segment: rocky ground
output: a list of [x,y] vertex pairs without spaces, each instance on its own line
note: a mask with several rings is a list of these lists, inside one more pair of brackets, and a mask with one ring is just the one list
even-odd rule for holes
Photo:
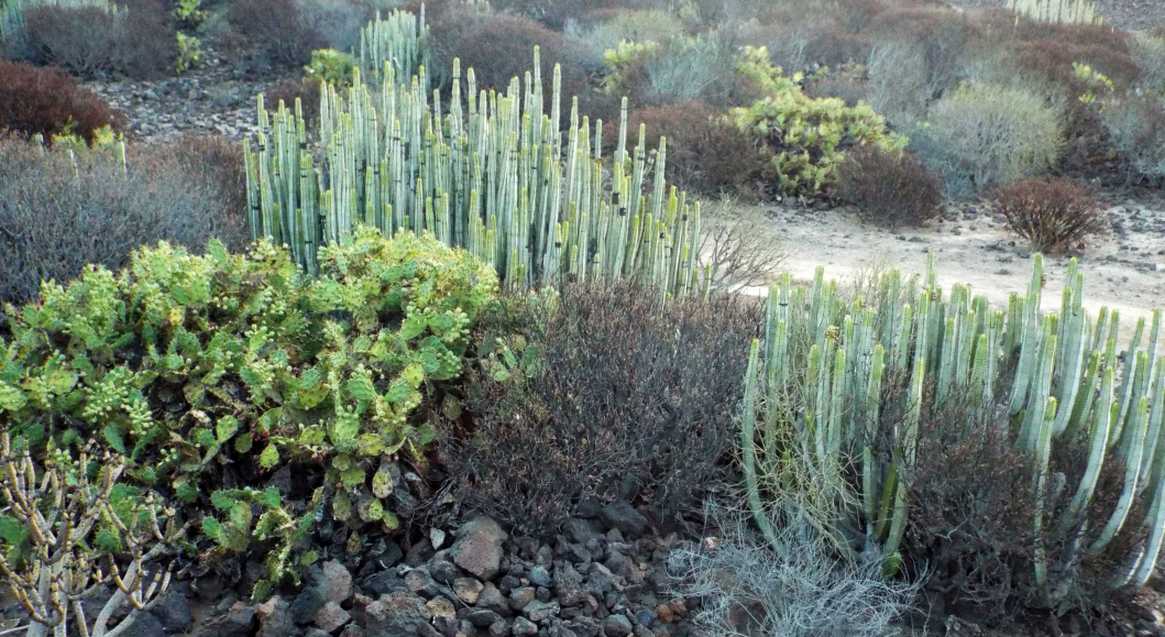
[[[671,550],[692,545],[675,537],[651,537],[647,519],[629,504],[618,503],[602,507],[594,506],[569,521],[551,544],[523,537],[509,537],[495,521],[485,517],[472,518],[451,532],[433,528],[427,539],[406,549],[390,541],[377,556],[351,570],[339,561],[329,561],[311,569],[301,592],[253,604],[240,599],[210,574],[178,583],[149,611],[140,615],[120,637],[156,637],[162,635],[189,635],[193,637],[399,637],[502,637],[506,636],[591,637],[689,637],[701,634],[688,625],[689,601],[674,595],[677,584],[667,573],[666,562]],[[92,618],[108,596],[108,592],[86,602]]]
[[84,84],[126,115],[129,123],[129,137],[141,140],[163,140],[185,134],[218,134],[234,139],[240,139],[257,128],[255,124],[256,96],[286,77],[297,77],[303,74],[294,70],[266,75],[260,80],[250,78],[240,73],[235,65],[224,56],[208,51],[203,65],[180,76],[153,81],[89,81]]

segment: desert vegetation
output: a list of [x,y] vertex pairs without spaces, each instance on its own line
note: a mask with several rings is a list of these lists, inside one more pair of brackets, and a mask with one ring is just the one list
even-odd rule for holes
[[[1157,566],[1165,538],[1165,353],[1160,309],[1136,318],[1090,303],[1084,280],[1095,245],[1125,231],[1109,217],[1109,199],[1154,195],[1165,178],[1165,40],[1160,28],[1126,33],[1086,0],[1013,1],[975,10],[908,0],[721,2],[713,0],[441,0],[414,4],[380,0],[0,0],[0,238],[0,607],[0,634],[65,637],[183,634],[218,637],[432,635],[453,636],[922,635],[969,626],[983,634],[1130,634],[1154,623]],[[966,283],[940,284],[944,255],[931,253],[925,272],[882,268],[847,286],[819,267],[810,281],[795,280],[768,206],[814,216],[840,206],[850,222],[897,232],[937,224],[967,206],[988,209],[1025,253],[1030,282],[1000,305]],[[236,134],[145,138],[102,88],[125,81],[165,94],[213,63],[255,83],[252,120]],[[1050,290],[1051,262],[1063,265],[1063,288]]]

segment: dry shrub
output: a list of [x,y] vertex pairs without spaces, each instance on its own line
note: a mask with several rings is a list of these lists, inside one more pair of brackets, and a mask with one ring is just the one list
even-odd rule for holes
[[[764,158],[749,137],[724,119],[723,115],[700,101],[632,110],[629,114],[629,134],[633,136],[641,124],[645,125],[650,140],[656,140],[661,136],[667,138],[667,176],[669,181],[683,189],[707,194],[732,193],[755,198],[762,189]],[[613,121],[608,123],[604,137],[612,146],[617,140],[618,122]]]
[[942,176],[946,192],[951,195],[964,196],[992,187],[1045,173],[1057,165],[1062,155],[1063,143],[1062,109],[1044,95],[1019,87],[989,84],[969,84],[947,94],[930,107],[928,114],[928,125],[909,131],[911,149],[932,169]]
[[1024,180],[998,189],[993,196],[997,209],[1005,218],[1009,229],[1028,240],[1036,250],[1053,253],[1076,249],[1093,235],[1104,231],[1107,226],[1100,204],[1087,187],[1068,179],[1060,178]]
[[884,11],[871,21],[868,32],[875,45],[870,57],[869,70],[871,90],[871,102],[877,110],[896,122],[922,115],[929,104],[940,97],[960,80],[968,50],[979,35],[972,21],[965,15],[945,8],[913,7]]
[[619,6],[634,3],[620,2],[609,0],[492,0],[491,5],[498,10],[503,11],[538,21],[550,28],[557,30],[561,30],[569,18],[586,14],[598,10],[615,8]]
[[27,137],[39,134],[49,141],[52,136],[64,133],[73,133],[91,143],[96,130],[106,126],[116,129],[124,128],[124,117],[93,92],[80,86],[74,78],[57,69],[42,69],[27,64],[0,61],[0,129],[15,132]]
[[584,62],[587,58],[584,48],[578,43],[528,18],[509,15],[480,15],[461,13],[453,13],[431,25],[434,77],[449,82],[448,73],[454,58],[460,58],[464,67],[469,65],[474,69],[479,88],[496,88],[504,93],[512,78],[521,78],[533,65],[533,48],[539,46],[545,92],[549,98],[554,64],[561,64],[564,107],[568,112],[571,97],[578,95],[583,114],[609,113],[610,106],[597,99],[590,87],[590,72]]
[[1105,103],[1099,115],[1109,140],[1123,164],[1128,181],[1143,179],[1153,183],[1165,178],[1165,103],[1151,96],[1140,96],[1131,95]]
[[806,41],[803,51],[805,61],[809,64],[816,64],[833,67],[848,63],[863,63],[869,56],[873,47],[872,42],[865,36],[839,31],[831,30],[816,35]]
[[691,299],[664,302],[657,293],[629,283],[609,286],[567,285],[549,317],[529,316],[527,301],[511,300],[509,309],[483,321],[482,350],[500,351],[492,337],[499,323],[520,333],[504,340],[520,362],[507,379],[489,364],[466,384],[470,393],[465,402],[474,416],[473,429],[463,440],[449,442],[441,455],[450,468],[457,499],[527,533],[548,533],[569,516],[582,499],[642,498],[666,522],[687,511],[722,476],[733,445],[734,412],[741,396],[746,347],[757,330],[759,316],[756,304],[730,295],[707,301]]
[[290,109],[294,109],[296,100],[299,99],[305,120],[309,127],[313,128],[318,125],[318,120],[320,104],[320,93],[321,83],[319,79],[306,77],[301,79],[285,79],[268,88],[264,93],[265,105],[273,110],[281,101]]
[[628,95],[634,104],[658,105],[697,101],[723,106],[734,103],[734,98],[741,90],[736,70],[739,52],[738,33],[732,29],[716,29],[696,36],[672,39],[650,54],[642,56],[619,72],[614,92],[618,95]]
[[[967,396],[955,392],[941,404],[931,399],[935,388],[929,387],[924,401],[919,428],[916,461],[906,475],[909,482],[909,521],[902,548],[906,562],[928,571],[925,588],[941,601],[946,613],[991,626],[1003,623],[1043,604],[1033,577],[1033,562],[1038,547],[1045,551],[1050,579],[1065,601],[1051,611],[1056,614],[1101,606],[1116,560],[1145,536],[1139,524],[1129,523],[1100,554],[1088,555],[1076,538],[1094,538],[1110,516],[1120,497],[1125,469],[1115,454],[1105,460],[1083,524],[1064,526],[1060,524],[1088,465],[1089,433],[1085,427],[1054,438],[1043,500],[1043,530],[1037,535],[1034,524],[1037,508],[1031,455],[1020,449],[1005,405],[999,403],[988,422],[976,421],[977,407],[972,407]],[[1146,498],[1140,495],[1127,519],[1144,519]],[[893,422],[902,415],[892,411],[884,420]],[[901,393],[902,387],[891,387],[889,393]],[[884,443],[881,453],[891,452]]]
[[227,16],[234,33],[233,48],[249,56],[248,63],[259,66],[268,65],[279,66],[307,64],[311,51],[328,46],[325,37],[308,19],[297,0],[265,0],[261,2],[232,2],[229,6]]
[[839,169],[836,193],[838,198],[858,207],[864,220],[893,228],[901,225],[914,226],[920,225],[937,216],[941,211],[942,195],[940,182],[916,157],[906,152],[887,152],[872,146],[861,146],[850,151]]
[[215,165],[221,176],[208,176],[209,165],[223,160],[214,142],[190,149],[166,146],[129,148],[129,176],[123,176],[119,165],[110,154],[96,151],[78,153],[75,164],[64,151],[46,151],[25,142],[11,141],[0,143],[0,251],[0,302],[20,303],[34,298],[43,280],[65,281],[76,277],[88,262],[115,268],[122,266],[132,249],[164,239],[200,251],[211,237],[218,237],[235,249],[246,243],[243,210],[234,208],[239,193],[228,186],[227,168]]
[[123,9],[115,15],[95,7],[39,6],[25,12],[26,45],[30,59],[38,63],[59,66],[84,76],[106,73],[120,74],[137,79],[152,79],[173,74],[178,55],[174,23],[165,5],[157,0],[135,0],[128,3],[120,3]]
[[981,430],[969,423],[973,412],[955,399],[938,408],[927,402],[920,423],[916,464],[910,475],[910,511],[902,552],[912,564],[925,565],[930,574],[925,587],[942,599],[947,613],[963,616],[1014,617],[1024,601],[1025,591],[1019,590],[1021,580],[1028,576],[1035,546],[1033,496],[1030,464],[1003,429],[990,425]]
[[714,211],[703,218],[703,230],[699,249],[701,265],[711,268],[710,287],[714,292],[741,292],[766,287],[776,278],[787,256],[784,248],[771,232],[771,220],[767,219],[760,210],[741,209],[731,198],[720,201]]

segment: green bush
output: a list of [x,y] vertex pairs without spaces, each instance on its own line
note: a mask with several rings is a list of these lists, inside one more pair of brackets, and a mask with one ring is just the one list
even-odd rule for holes
[[[323,248],[319,278],[304,278],[285,250],[260,241],[246,255],[232,255],[215,242],[202,257],[164,243],[135,252],[128,267],[119,273],[93,266],[68,286],[46,282],[39,301],[13,313],[9,336],[0,338],[0,411],[11,433],[40,454],[74,452],[89,439],[127,459],[126,480],[157,491],[203,526],[196,545],[218,555],[266,553],[269,571],[254,592],[261,597],[315,557],[304,537],[325,510],[351,530],[350,543],[366,526],[394,532],[401,524],[391,495],[405,488],[391,460],[398,455],[420,462],[436,431],[424,416],[442,406],[440,385],[457,377],[474,318],[497,290],[494,272],[463,251],[448,249],[432,238],[403,233],[391,240],[364,228],[346,246]],[[306,492],[226,488],[265,483],[272,471],[287,464],[305,468]],[[261,514],[251,520],[252,504]]]
[[313,51],[309,62],[305,67],[305,79],[323,82],[339,87],[348,86],[352,84],[357,66],[355,58],[350,54],[333,49],[318,49]]
[[965,195],[1027,177],[1041,175],[1053,168],[1060,159],[1064,136],[1062,110],[1043,96],[1022,88],[985,84],[967,84],[935,103],[929,111],[927,121],[911,131],[912,148],[929,167],[943,176],[948,194]]
[[850,108],[838,98],[812,98],[805,95],[800,84],[800,75],[786,76],[780,68],[771,65],[765,48],[747,48],[739,64],[739,72],[763,97],[749,106],[733,109],[733,116],[738,127],[753,136],[770,154],[770,167],[777,190],[786,194],[815,195],[834,182],[838,165],[844,158],[846,149],[871,144],[886,151],[901,149],[907,140],[888,131],[883,118],[864,102]]

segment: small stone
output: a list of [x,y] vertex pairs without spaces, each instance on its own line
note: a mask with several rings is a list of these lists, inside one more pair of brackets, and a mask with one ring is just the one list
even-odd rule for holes
[[348,600],[352,594],[352,576],[345,566],[336,560],[331,560],[322,564],[319,585],[322,589],[324,600],[341,604]]
[[466,604],[472,605],[476,604],[484,587],[480,581],[474,578],[462,577],[454,579],[452,584],[453,590],[457,597]]
[[438,528],[435,527],[430,530],[429,536],[430,542],[435,549],[440,549],[444,544],[446,537],[446,532]]
[[464,618],[474,626],[480,628],[486,628],[501,619],[500,615],[492,610],[478,608],[467,612]]
[[490,625],[488,629],[490,637],[504,637],[511,634],[510,630],[510,626],[504,619],[500,619]]
[[508,601],[498,588],[492,582],[485,582],[476,604],[478,607],[494,611],[500,614],[508,615],[510,611]]
[[532,621],[539,623],[559,614],[560,606],[557,601],[545,602],[536,600],[526,605],[522,610],[522,614]]
[[511,632],[512,635],[517,636],[532,636],[538,634],[538,628],[536,624],[523,617],[518,617],[514,622]]
[[257,634],[260,637],[280,637],[295,631],[295,625],[292,619],[289,603],[277,595],[255,607],[256,615],[260,623],[260,628]]
[[628,618],[620,614],[612,614],[603,621],[603,634],[607,637],[626,637],[632,634],[633,630],[632,624]]
[[533,587],[522,587],[513,590],[510,595],[509,607],[515,610],[520,611],[536,599],[536,589]]
[[396,592],[380,596],[378,599],[366,605],[363,612],[363,626],[366,633],[371,636],[390,635],[412,635],[423,626],[428,626],[430,615],[423,599],[413,594],[404,592]]
[[314,622],[316,626],[327,633],[331,633],[339,629],[350,621],[351,615],[337,603],[333,601],[329,601],[317,614]]
[[426,607],[434,618],[438,618],[453,619],[456,615],[456,609],[451,601],[444,597],[435,597],[426,603]]
[[498,574],[503,551],[503,543],[508,536],[495,521],[486,517],[478,517],[462,525],[456,533],[458,539],[453,545],[451,552],[455,564],[480,579],[486,580],[491,579]]
[[530,570],[529,579],[535,586],[549,586],[552,580],[548,569],[544,566],[539,565],[534,567]]

